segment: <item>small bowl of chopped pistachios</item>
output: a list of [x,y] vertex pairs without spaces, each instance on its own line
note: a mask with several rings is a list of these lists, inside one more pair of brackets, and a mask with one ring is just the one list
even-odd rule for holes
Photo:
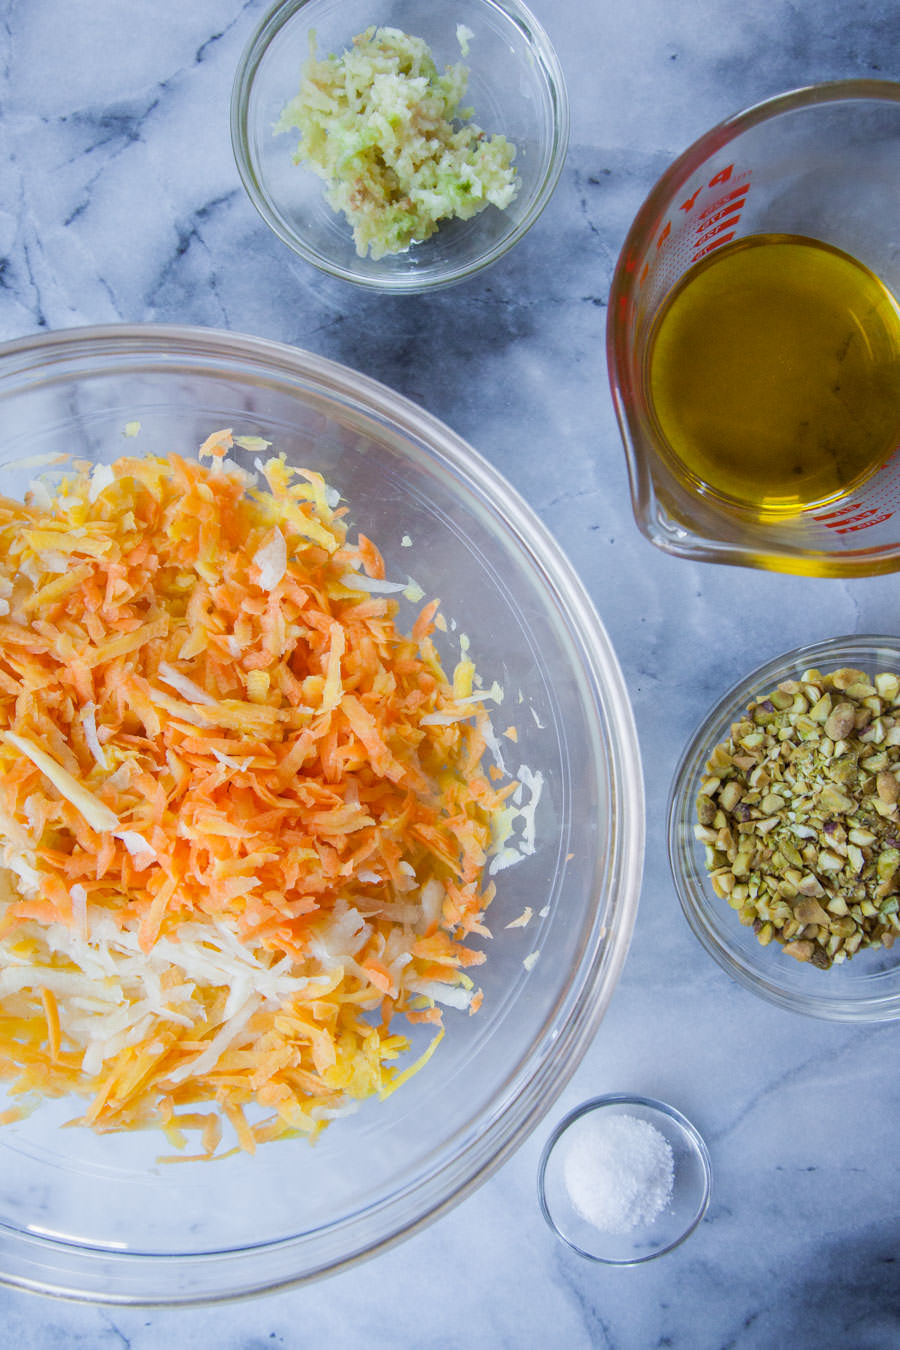
[[715,960],[744,986],[785,1008],[836,1021],[876,1021],[900,1018],[900,637],[848,636],[797,649],[757,669],[722,698],[693,735],[676,771],[667,814],[669,858],[679,898],[692,930]]
[[520,0],[456,0],[452,6],[406,0],[279,0],[260,22],[239,63],[231,103],[232,142],[240,178],[263,220],[296,255],[334,277],[392,294],[420,292],[465,279],[497,259],[522,237],[544,208],[558,181],[568,145],[569,111],[563,75],[548,36]]

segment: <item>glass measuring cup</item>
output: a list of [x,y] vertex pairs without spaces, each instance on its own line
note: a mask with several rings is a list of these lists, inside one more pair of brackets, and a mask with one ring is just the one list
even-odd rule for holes
[[769,514],[723,496],[685,470],[667,442],[648,396],[648,359],[655,323],[669,296],[691,267],[723,246],[749,236],[798,236],[838,248],[874,273],[896,298],[900,290],[900,82],[853,79],[792,91],[757,105],[712,128],[673,163],[652,190],[629,231],[611,284],[607,332],[607,354],[612,394],[626,451],[635,519],[644,534],[665,551],[682,556],[810,575],[861,575],[900,570],[900,368],[897,375],[897,442],[874,471],[831,500]]

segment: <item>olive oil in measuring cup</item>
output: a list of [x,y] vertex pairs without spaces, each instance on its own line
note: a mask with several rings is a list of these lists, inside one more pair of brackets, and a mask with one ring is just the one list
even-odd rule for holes
[[878,469],[900,443],[900,308],[891,293],[871,271],[847,254],[817,240],[791,235],[753,235],[721,247],[692,267],[667,299],[649,337],[646,382],[652,413],[683,474],[719,496],[763,516],[796,511],[840,497]]

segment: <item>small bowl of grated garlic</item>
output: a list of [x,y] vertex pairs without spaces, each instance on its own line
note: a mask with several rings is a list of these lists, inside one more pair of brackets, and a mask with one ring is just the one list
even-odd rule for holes
[[457,0],[451,7],[413,0],[383,0],[374,11],[367,0],[279,0],[261,19],[240,60],[231,99],[231,136],[238,171],[251,201],[269,227],[299,258],[334,277],[389,294],[423,292],[468,278],[506,253],[531,227],[551,197],[565,161],[569,132],[569,108],[563,75],[549,37],[521,0]]
[[711,1188],[711,1165],[706,1145],[695,1127],[676,1108],[648,1097],[613,1094],[590,1099],[560,1121],[544,1148],[539,1168],[539,1200],[544,1217],[557,1236],[579,1254],[605,1264],[625,1266],[640,1264],[673,1250],[693,1232],[707,1211]]

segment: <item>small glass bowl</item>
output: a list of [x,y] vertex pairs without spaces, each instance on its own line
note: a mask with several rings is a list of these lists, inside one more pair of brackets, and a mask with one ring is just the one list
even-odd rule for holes
[[762,946],[751,928],[742,925],[727,901],[715,895],[705,866],[703,845],[695,839],[696,798],[709,756],[716,745],[727,739],[731,726],[754,697],[772,691],[782,680],[797,678],[806,669],[817,668],[824,674],[842,667],[860,668],[871,676],[884,671],[900,673],[900,637],[879,635],[850,635],[798,648],[759,667],[725,694],[692,736],[674,775],[668,810],[668,851],[673,878],[685,916],[701,944],[726,972],[754,993],[785,1008],[824,1019],[843,1022],[888,1021],[900,1017],[900,941],[891,948],[861,950],[845,962],[824,971],[785,954],[777,942]]
[[[609,1265],[631,1266],[656,1258],[674,1249],[694,1231],[708,1209],[711,1187],[711,1165],[707,1147],[695,1127],[676,1109],[656,1099],[613,1093],[588,1100],[566,1116],[556,1127],[544,1148],[539,1167],[538,1183],[541,1211],[553,1231],[578,1254]],[[573,1145],[599,1114],[633,1117],[651,1123],[671,1146],[674,1164],[673,1189],[669,1203],[653,1222],[624,1233],[604,1232],[591,1223],[577,1210],[565,1178],[566,1163]]]
[[[564,164],[569,134],[568,100],[561,68],[546,33],[520,0],[455,0],[451,6],[430,0],[383,0],[374,12],[370,0],[279,0],[260,22],[240,61],[232,93],[231,134],[238,170],[253,204],[278,237],[303,259],[335,277],[390,294],[421,292],[460,281],[498,259],[526,233],[551,197]],[[275,134],[273,129],[285,104],[297,94],[312,32],[321,56],[347,50],[354,36],[376,22],[383,27],[395,27],[426,40],[440,69],[461,59],[470,71],[465,103],[474,109],[473,119],[488,135],[501,133],[517,146],[518,195],[505,211],[490,206],[468,221],[445,221],[430,239],[378,260],[357,255],[349,224],[325,201],[323,181],[310,170],[293,162],[298,133]],[[468,53],[462,57],[456,31],[458,23],[472,31]]]

